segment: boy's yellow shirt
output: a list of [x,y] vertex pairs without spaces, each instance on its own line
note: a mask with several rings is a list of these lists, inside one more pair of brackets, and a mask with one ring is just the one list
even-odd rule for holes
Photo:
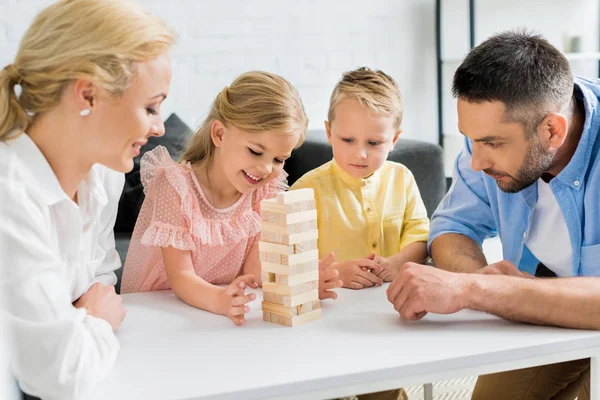
[[402,164],[388,161],[370,177],[365,179],[355,178],[343,171],[336,162],[333,160],[307,173],[291,186],[290,190],[305,188],[314,188],[318,218],[319,240],[318,238],[319,256],[322,260],[331,252],[335,252],[335,261],[340,262],[364,257],[372,253],[385,257],[393,256],[410,243],[428,240],[429,221],[425,207],[412,173]]

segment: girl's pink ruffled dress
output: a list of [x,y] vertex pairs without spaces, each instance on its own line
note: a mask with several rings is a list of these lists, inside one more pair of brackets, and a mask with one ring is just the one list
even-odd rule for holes
[[170,289],[160,248],[170,246],[183,250],[191,250],[194,270],[203,279],[212,284],[229,284],[237,277],[251,248],[258,245],[260,229],[259,204],[262,199],[273,197],[276,193],[287,188],[285,172],[278,178],[250,193],[242,195],[236,203],[225,209],[216,209],[207,200],[189,164],[179,164],[173,161],[165,147],[158,146],[141,158],[141,179],[146,197],[137,220],[125,263],[121,287],[121,293]]

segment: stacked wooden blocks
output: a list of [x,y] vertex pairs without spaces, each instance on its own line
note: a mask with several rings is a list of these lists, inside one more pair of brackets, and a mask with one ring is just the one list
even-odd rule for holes
[[279,193],[276,198],[261,201],[261,239],[259,246],[262,270],[263,296],[263,320],[291,327],[321,318],[321,311],[318,292],[319,273],[317,241],[318,237],[317,222],[317,212],[315,207],[314,192],[311,188]]

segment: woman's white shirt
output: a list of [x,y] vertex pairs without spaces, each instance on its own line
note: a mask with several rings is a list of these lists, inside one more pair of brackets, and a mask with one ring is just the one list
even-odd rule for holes
[[78,188],[78,206],[65,194],[46,159],[26,133],[16,138],[0,144],[0,244],[0,260],[4,265],[0,288],[10,302],[3,310],[14,331],[15,345],[12,367],[21,387],[26,393],[47,399],[63,399],[80,398],[110,371],[116,359],[119,344],[108,322],[88,315],[85,309],[77,309],[71,304],[97,282],[113,286],[116,282],[114,271],[122,265],[115,247],[113,229],[116,217],[119,197],[124,186],[124,175],[95,164],[87,178]]

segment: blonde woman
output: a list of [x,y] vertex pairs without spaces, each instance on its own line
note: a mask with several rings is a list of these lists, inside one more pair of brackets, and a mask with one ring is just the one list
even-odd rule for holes
[[[164,148],[158,147],[141,159],[141,173],[146,195],[133,235],[125,265],[121,289],[122,293],[170,289],[183,301],[195,307],[228,317],[237,325],[244,324],[249,302],[255,299],[254,294],[245,294],[247,285],[256,288],[261,282],[258,249],[260,218],[258,214],[260,200],[272,196],[279,190],[286,188],[283,167],[292,150],[302,143],[308,123],[300,97],[294,87],[282,77],[265,72],[249,72],[243,74],[217,95],[205,121],[192,138],[179,164],[175,163]],[[340,285],[336,270],[333,275],[322,274],[321,292]]]
[[119,345],[114,333],[125,317],[125,310],[113,288],[116,278],[113,272],[120,264],[112,233],[119,197],[124,181],[122,173],[130,170],[141,146],[151,137],[163,135],[164,128],[159,111],[170,85],[171,69],[168,53],[175,35],[162,21],[148,14],[134,2],[113,0],[63,0],[50,5],[36,17],[22,39],[14,62],[0,70],[0,239],[7,249],[0,260],[6,267],[0,283],[0,289],[11,302],[5,313],[15,330],[16,343],[13,370],[24,392],[47,399],[79,398],[108,373],[116,358]]

